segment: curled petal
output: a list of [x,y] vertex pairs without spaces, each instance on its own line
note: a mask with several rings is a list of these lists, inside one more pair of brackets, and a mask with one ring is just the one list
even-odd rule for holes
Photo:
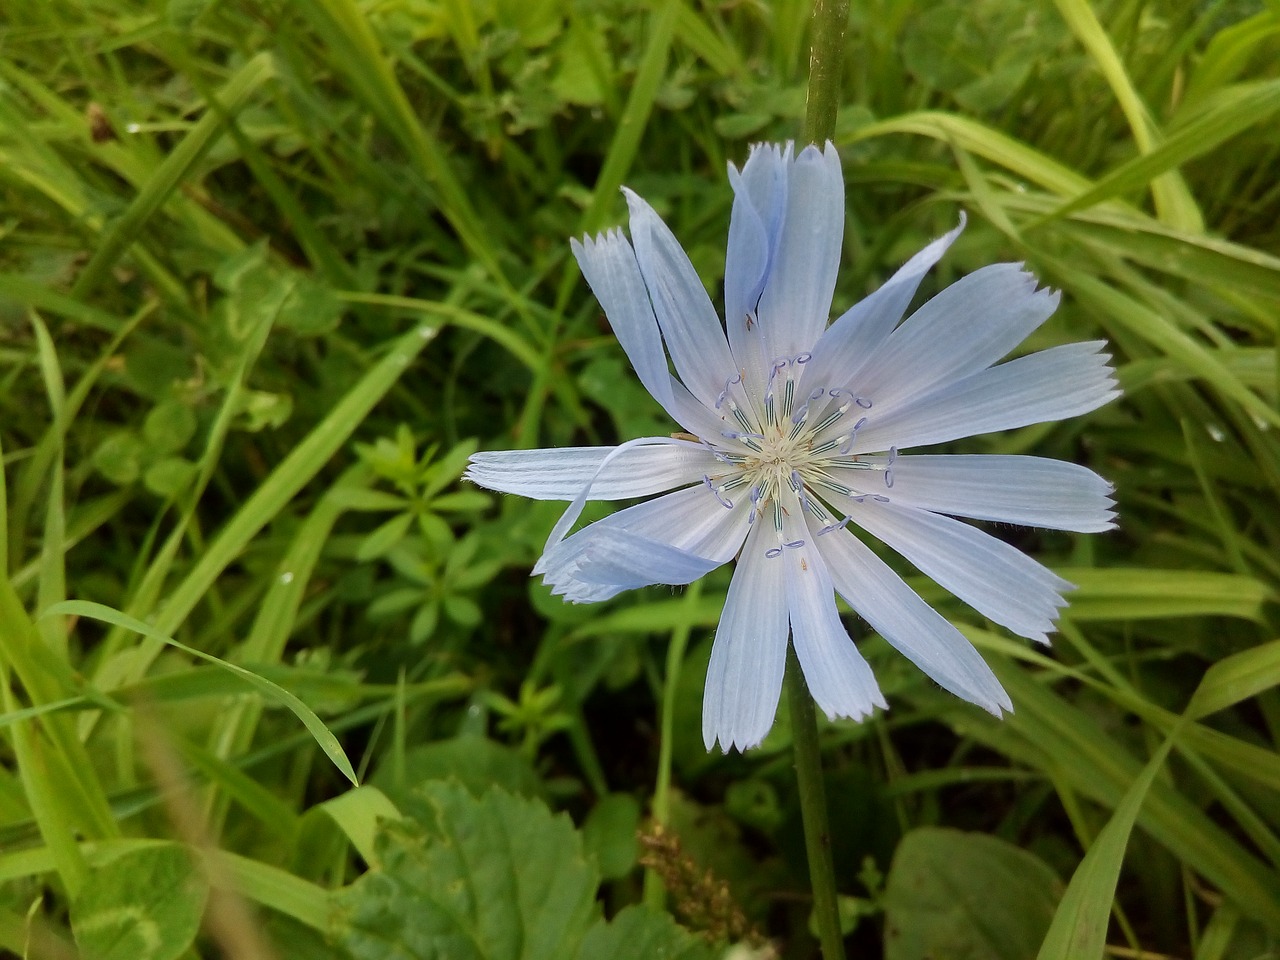
[[829,141],[821,151],[816,145],[808,145],[786,168],[788,182],[784,218],[776,253],[759,302],[759,319],[771,356],[788,357],[812,350],[827,324],[841,253],[844,223],[844,190],[839,154]]

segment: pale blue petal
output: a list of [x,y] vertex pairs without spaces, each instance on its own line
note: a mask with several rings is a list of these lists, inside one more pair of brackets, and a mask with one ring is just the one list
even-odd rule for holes
[[[625,590],[654,583],[680,584],[690,582],[734,557],[746,536],[750,502],[745,497],[726,509],[707,488],[701,485],[662,496],[615,513],[548,547],[533,569],[534,574],[541,574],[554,591],[575,602],[595,602]],[[629,548],[638,551],[629,568],[625,552]],[[673,566],[662,568],[663,557],[670,558]]]
[[787,168],[791,158],[791,145],[758,144],[752,147],[747,161],[740,174],[730,163],[729,176],[734,195],[726,253],[724,290],[726,328],[733,355],[739,367],[747,371],[749,384],[759,385],[770,359],[755,312],[776,257],[787,203]]
[[[1073,463],[1039,457],[992,455],[900,455],[892,466],[892,490],[883,490],[900,506],[915,507],[946,514],[984,520],[1082,532],[1101,532],[1115,527],[1111,484],[1089,469]],[[883,458],[864,458],[883,465]]]
[[687,256],[670,230],[648,203],[633,192],[623,188],[630,211],[630,229],[637,259],[665,342],[678,375],[690,392],[708,407],[713,407],[728,380],[736,376],[736,369],[722,326],[703,285]]
[[992,671],[965,636],[921,599],[894,571],[846,529],[836,529],[818,539],[818,546],[826,558],[836,591],[888,642],[943,688],[997,716],[1013,709],[1011,701]]
[[775,565],[763,555],[773,531],[760,522],[752,526],[733,576],[713,645],[704,692],[703,711],[703,738],[708,751],[717,741],[725,752],[734,748],[745,750],[760,743],[773,724],[781,689],[788,641],[788,618],[784,582]]
[[874,402],[877,407],[887,407],[981,371],[1006,356],[1053,313],[1060,299],[1058,293],[1036,288],[1036,278],[1016,264],[995,264],[975,271],[944,289],[908,318],[869,359],[857,379],[845,382],[853,392]]
[[601,468],[615,447],[576,447],[480,452],[472,455],[463,478],[491,490],[516,494],[538,500],[572,500],[591,482],[591,500],[613,500],[647,496],[701,481],[702,477],[721,466],[706,446],[685,441],[672,444],[631,448]]
[[1101,340],[1063,345],[1000,364],[918,398],[910,399],[888,410],[882,407],[870,409],[867,424],[858,433],[853,452],[879,452],[894,446],[902,449],[1077,416],[1101,406],[1120,395]]
[[1059,608],[1067,605],[1062,594],[1073,586],[1011,545],[961,521],[909,507],[867,499],[860,503],[835,497],[851,517],[853,522],[894,549],[930,578],[983,615],[1028,639],[1046,644]]
[[786,596],[793,644],[809,689],[816,703],[831,720],[840,717],[860,719],[871,714],[875,706],[888,708],[870,667],[853,642],[841,621],[835,602],[834,587],[824,559],[815,540],[817,528],[805,526],[799,519],[802,514],[799,504],[793,501],[787,524],[790,544],[804,538],[803,546],[785,549],[780,556],[765,562],[780,566],[786,582]]
[[670,545],[623,529],[599,527],[583,551],[576,574],[578,579],[591,584],[616,586],[624,590],[657,584],[684,585],[699,579],[724,563],[728,559],[701,557]]
[[[601,461],[594,474],[574,497],[549,534],[544,550],[543,560],[553,547],[564,539],[580,517],[587,501],[592,499],[596,480],[609,470],[611,466],[625,456],[630,456],[635,450],[668,446],[686,447],[690,445],[690,441],[669,437],[649,437],[630,440],[611,449]],[[535,565],[535,573],[540,572]]]
[[599,303],[641,382],[654,398],[671,414],[673,401],[670,376],[659,327],[632,247],[618,229],[596,237],[570,241],[572,251],[587,282]]
[[758,316],[772,359],[811,352],[827,325],[842,248],[844,221],[844,189],[839,154],[829,141],[821,151],[816,145],[808,145],[786,168],[788,183],[781,237],[759,304]]
[[962,211],[958,226],[917,253],[883,285],[849,309],[823,333],[813,351],[814,356],[807,368],[804,382],[812,386],[834,386],[855,381],[867,360],[887,338],[902,318],[926,273],[936,264],[965,227],[966,219]]

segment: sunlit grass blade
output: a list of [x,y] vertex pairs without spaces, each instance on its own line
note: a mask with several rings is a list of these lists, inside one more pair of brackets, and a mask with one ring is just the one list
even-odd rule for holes
[[[1154,186],[1181,164],[1219,148],[1225,141],[1254,125],[1267,122],[1280,108],[1280,79],[1223,91],[1206,105],[1198,117],[1180,126],[1160,143],[1142,155],[1116,168],[1101,178],[1088,190],[1057,208],[1031,226],[1065,217],[1150,183]],[[1191,233],[1203,232],[1203,224],[1191,219],[1161,217],[1172,228]]]
[[[1139,151],[1148,155],[1161,144],[1162,137],[1147,108],[1134,88],[1119,56],[1087,0],[1055,0],[1055,4],[1075,34],[1098,65],[1126,117]],[[1151,187],[1159,217],[1163,221],[1182,229],[1197,232],[1204,230],[1203,217],[1186,183],[1177,171],[1165,171],[1151,179]]]

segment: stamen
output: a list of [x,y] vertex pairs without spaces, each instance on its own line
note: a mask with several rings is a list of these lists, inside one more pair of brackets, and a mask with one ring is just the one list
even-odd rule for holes
[[846,515],[839,521],[828,525],[819,530],[817,536],[822,536],[843,528],[851,522],[851,517]]
[[857,431],[867,422],[868,418],[862,417],[855,424],[845,441],[840,447],[839,452],[842,456],[848,455],[852,449],[856,439]]
[[732,501],[728,500],[722,496],[713,483],[709,475],[704,475],[703,482],[719,503],[727,509],[731,509],[733,505]]
[[715,409],[719,410],[729,395],[730,387],[734,385],[742,382],[742,375],[740,371],[735,377],[727,380],[724,387],[715,404]]
[[859,397],[855,397],[854,402],[860,407],[864,409],[870,409],[873,405],[871,400]]

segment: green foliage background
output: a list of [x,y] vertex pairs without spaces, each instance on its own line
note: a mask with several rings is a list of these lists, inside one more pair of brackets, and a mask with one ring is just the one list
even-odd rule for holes
[[[567,238],[621,223],[625,182],[664,214],[717,297],[731,195],[723,172],[754,140],[795,138],[803,119],[808,7],[801,3],[602,0],[6,0],[0,22],[0,752],[0,947],[18,955],[109,957],[708,957],[750,928],[756,956],[814,956],[785,715],[759,751],[707,756],[698,735],[702,677],[729,572],[686,591],[648,590],[596,607],[566,607],[526,576],[559,510],[458,484],[475,448],[606,443],[672,429],[634,379],[569,254]],[[1145,949],[1198,960],[1274,956],[1280,927],[1280,616],[1280,351],[1280,6],[1273,0],[853,0],[838,141],[849,187],[840,310],[968,211],[971,223],[926,291],[996,259],[1021,259],[1065,297],[1026,350],[1099,335],[1111,341],[1125,398],[1086,418],[966,442],[967,452],[1030,452],[1086,463],[1116,483],[1120,529],[1102,537],[1000,529],[1078,585],[1051,652],[998,633],[921,577],[910,581],[982,647],[1017,705],[1003,723],[942,693],[849,616],[892,707],[870,722],[823,727],[835,856],[852,954],[896,958],[1100,957]],[[679,846],[635,839],[651,809]]]

